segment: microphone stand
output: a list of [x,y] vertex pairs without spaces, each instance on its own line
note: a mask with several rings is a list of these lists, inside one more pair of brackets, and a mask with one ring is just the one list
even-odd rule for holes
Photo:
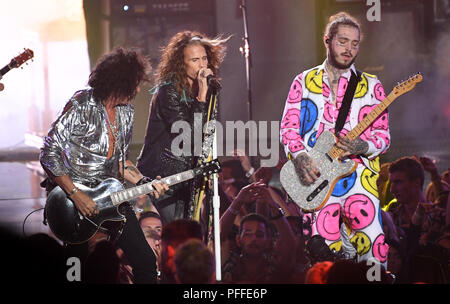
[[[220,231],[220,199],[218,185],[218,172],[213,175],[213,208],[214,230],[214,250],[215,254],[216,276],[216,281],[221,281],[221,254]],[[212,149],[213,159],[217,159],[217,132],[214,132],[213,143]]]
[[251,103],[252,96],[251,91],[250,73],[251,65],[250,49],[248,31],[247,15],[246,4],[246,0],[241,0],[240,7],[242,11],[244,27],[244,45],[239,48],[241,54],[245,57],[246,67],[246,73],[247,93],[248,121],[252,120]]
[[[218,173],[212,174],[213,180],[213,216],[214,238],[214,244],[216,275],[216,281],[221,281],[222,277],[221,272],[221,254],[220,231],[220,200],[218,184]],[[216,106],[218,91],[221,88],[220,83],[215,82],[214,84],[210,85],[209,89],[211,90],[210,105],[212,104],[212,111],[214,112]],[[214,130],[212,146],[212,160],[217,159],[217,130]]]
[[[221,281],[221,255],[220,232],[220,200],[218,184],[218,173],[212,174],[213,180],[213,216],[214,238],[214,246],[216,270],[216,281]],[[209,98],[208,120],[205,132],[209,127],[209,123],[216,108],[218,94],[218,90],[221,88],[220,83],[211,81],[208,85],[210,94],[206,94]],[[203,200],[205,187],[207,187],[208,179],[203,179],[203,185],[200,192],[196,195],[193,214],[193,219],[199,221],[200,221],[200,210]],[[214,129],[213,137],[211,145],[211,149],[207,158],[209,162],[212,155],[212,159],[217,159],[217,131]],[[207,226],[209,226],[209,218],[207,221]],[[208,209],[208,218],[210,213]],[[207,232],[210,229],[206,229]]]

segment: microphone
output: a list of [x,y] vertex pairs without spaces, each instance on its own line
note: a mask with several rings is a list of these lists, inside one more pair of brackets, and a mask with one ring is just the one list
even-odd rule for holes
[[217,78],[213,75],[212,74],[207,76],[207,82],[208,86],[209,86],[217,90],[217,89],[221,89],[221,87],[220,83]]

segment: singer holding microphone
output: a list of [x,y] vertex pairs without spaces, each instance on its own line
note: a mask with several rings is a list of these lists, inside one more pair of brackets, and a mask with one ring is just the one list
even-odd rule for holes
[[[194,147],[194,128],[203,127],[208,109],[208,88],[219,85],[216,76],[225,55],[226,48],[224,44],[229,38],[224,39],[218,38],[212,39],[198,32],[190,31],[183,31],[174,35],[163,49],[162,55],[156,74],[156,87],[152,89],[153,95],[150,107],[150,113],[146,131],[145,142],[137,161],[137,167],[143,175],[153,178],[159,175],[163,177],[182,172],[196,167],[196,156],[193,151],[199,151],[199,147]],[[193,198],[194,191],[192,181],[175,185],[163,196],[152,202],[166,224],[176,219],[186,218],[188,204]],[[185,127],[182,131],[175,128],[172,134],[172,125],[180,120],[187,123],[191,127],[188,133]],[[201,113],[202,122],[194,124],[194,117],[201,117],[195,113]],[[172,143],[175,138],[177,143],[174,147],[179,151],[173,151]],[[179,141],[181,135],[183,140]],[[183,151],[180,156],[180,149]]]

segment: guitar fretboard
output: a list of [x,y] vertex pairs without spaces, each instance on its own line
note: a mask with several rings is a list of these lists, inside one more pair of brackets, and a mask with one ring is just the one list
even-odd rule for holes
[[[114,193],[110,195],[113,205],[117,205],[122,203],[139,197],[139,196],[147,194],[154,190],[152,183],[156,181],[154,181],[138,186],[127,189]],[[189,170],[184,172],[172,175],[161,179],[160,181],[164,182],[169,186],[177,184],[191,179],[195,177],[195,173],[194,170]]]
[[0,76],[1,76],[5,75],[9,70],[10,72],[11,67],[8,65],[4,66],[0,71]]
[[[395,96],[394,92],[391,92],[385,99],[362,120],[358,124],[355,128],[348,133],[345,137],[351,140],[356,139],[359,135],[363,133],[365,129],[371,125],[391,103],[395,100],[397,96]],[[334,146],[329,150],[329,155],[334,158],[338,158],[343,151],[335,146]]]

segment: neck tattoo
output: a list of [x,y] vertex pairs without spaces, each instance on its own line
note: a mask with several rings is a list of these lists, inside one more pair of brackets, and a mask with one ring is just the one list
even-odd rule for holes
[[346,72],[348,69],[343,70],[335,67],[330,64],[329,65],[328,59],[325,66],[325,68],[327,72],[331,88],[331,94],[333,103],[335,103],[336,99],[338,82],[342,74]]

